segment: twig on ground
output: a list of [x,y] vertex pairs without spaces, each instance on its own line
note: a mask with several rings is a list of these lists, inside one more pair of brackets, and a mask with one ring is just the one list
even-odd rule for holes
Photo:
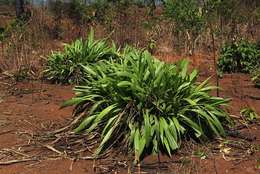
[[50,150],[54,152],[60,154],[58,155],[63,155],[65,154],[59,151],[53,147],[49,145],[43,145],[41,146],[45,147]]
[[66,130],[72,128],[72,126],[76,124],[84,115],[85,117],[85,113],[84,112],[82,113],[77,117],[68,125],[64,127],[53,132],[50,133],[55,134],[56,134]]
[[73,169],[73,165],[75,161],[75,160],[74,158],[71,162],[69,170],[72,171]]
[[234,130],[228,130],[227,133],[228,136],[235,138],[243,139],[248,141],[252,141],[256,139],[256,137],[251,135],[242,134],[240,131]]
[[1,160],[0,165],[9,165],[17,163],[25,162],[32,161],[36,161],[39,159],[33,158],[28,158],[26,159],[21,159],[6,161],[2,161]]
[[9,133],[15,131],[13,130],[6,130],[8,131],[4,131],[0,132],[0,135],[8,134]]
[[256,96],[246,95],[244,96],[255,100],[260,100],[260,96]]
[[29,158],[31,156],[26,154],[13,149],[3,149],[3,151],[10,152],[12,152],[19,155]]
[[215,174],[219,174],[218,173],[216,165],[216,159],[214,157],[214,164]]

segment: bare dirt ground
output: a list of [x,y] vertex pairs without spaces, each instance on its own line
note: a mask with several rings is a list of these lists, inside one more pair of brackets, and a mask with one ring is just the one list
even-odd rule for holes
[[[11,160],[13,153],[20,157],[20,159],[25,159],[29,156],[20,148],[29,143],[26,135],[55,129],[67,124],[72,117],[73,108],[60,109],[60,104],[65,100],[73,96],[72,86],[67,86],[53,85],[34,81],[30,82],[20,82],[13,85],[11,81],[0,79],[0,161],[4,162],[9,154]],[[185,174],[254,174],[260,174],[260,124],[258,122],[242,126],[240,130],[244,136],[242,138],[228,136],[225,140],[219,140],[202,144],[198,144],[194,142],[184,142],[182,149],[172,156],[172,159],[161,155],[160,164],[157,163],[157,157],[153,156],[146,158],[142,164],[142,172],[151,174],[155,173],[168,174],[178,173]],[[75,161],[63,158],[54,158],[47,160],[36,160],[6,165],[0,165],[0,174],[70,174],[113,173],[127,173],[127,169],[122,163],[118,163],[109,170],[106,165],[92,168],[106,161],[106,159],[96,161],[90,160],[81,160]],[[220,85],[223,89],[220,93],[221,97],[232,98],[228,112],[236,119],[242,121],[239,113],[242,108],[248,106],[255,108],[258,114],[260,113],[260,100],[255,98],[260,97],[260,89],[256,89],[251,82],[249,76],[244,74],[232,74],[230,75],[224,75],[220,81]],[[214,67],[208,67],[214,63],[208,58],[203,58],[199,56],[191,59],[193,67],[197,67],[201,72],[201,79],[204,79],[212,74]],[[42,153],[42,151],[51,151],[47,148],[41,150],[31,149],[35,154]],[[162,58],[167,61],[176,61],[172,57]],[[136,168],[132,166],[132,173],[136,172]],[[214,83],[214,77],[211,82]],[[11,152],[12,148],[15,151]]]

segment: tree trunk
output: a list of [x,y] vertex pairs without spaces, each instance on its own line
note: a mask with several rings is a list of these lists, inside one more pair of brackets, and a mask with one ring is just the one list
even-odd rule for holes
[[16,0],[16,5],[15,3],[16,7],[16,16],[17,18],[21,18],[23,16],[24,12],[24,0]]
[[216,78],[217,93],[217,97],[221,96],[219,94],[219,78],[217,66],[216,54],[215,45],[215,40],[214,33],[212,27],[213,26],[210,26],[211,34],[212,42],[213,52],[214,66]]
[[149,7],[149,14],[150,16],[154,16],[154,12],[156,8],[156,5],[155,0],[150,0],[148,5]]
[[186,55],[188,53],[189,56],[193,55],[193,38],[192,34],[189,33],[189,31],[186,31],[187,39],[187,46]]

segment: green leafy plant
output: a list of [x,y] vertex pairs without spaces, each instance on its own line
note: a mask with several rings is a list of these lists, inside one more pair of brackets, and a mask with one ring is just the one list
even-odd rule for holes
[[259,88],[260,86],[260,44],[258,43],[252,43],[248,41],[244,40],[240,40],[229,44],[227,44],[222,48],[218,62],[218,70],[219,74],[223,74],[223,72],[231,73],[235,72],[250,73],[251,75],[251,79],[255,86]]
[[218,67],[220,72],[226,72],[230,73],[235,72],[249,73],[254,70],[260,67],[260,48],[257,44],[249,42],[245,40],[240,40],[230,44],[227,44],[222,48],[218,62]]
[[204,21],[205,23],[199,4],[196,0],[166,0],[165,3],[165,16],[173,19],[179,28],[183,30],[187,30],[196,33],[202,30],[202,25],[204,25]]
[[94,40],[94,32],[92,29],[87,39],[84,42],[81,38],[77,40],[71,44],[66,44],[63,52],[55,52],[50,55],[47,59],[46,67],[43,73],[45,77],[49,80],[59,83],[63,83],[78,84],[84,81],[84,77],[85,77],[82,65],[86,65],[90,66],[94,63],[104,60],[112,59],[116,57],[116,50],[115,46],[111,47],[108,44],[105,40]]
[[154,58],[146,51],[142,51],[128,47],[122,51],[120,62],[103,61],[93,66],[83,66],[87,75],[87,85],[74,87],[75,97],[65,102],[62,107],[74,105],[76,113],[85,115],[85,117],[74,130],[75,134],[84,131],[90,134],[97,131],[100,135],[100,142],[99,146],[96,150],[95,155],[97,156],[102,154],[115,145],[125,145],[129,152],[135,154],[135,161],[139,162],[146,154],[163,152],[170,155],[181,146],[182,137],[192,137],[198,140],[202,140],[216,136],[225,136],[223,124],[230,122],[228,115],[220,106],[225,106],[229,101],[225,99],[211,96],[210,91],[216,88],[209,85],[207,80],[199,84],[195,82],[199,74],[194,70],[188,74],[188,61],[184,60],[176,64],[167,64]]
[[193,156],[196,157],[197,157],[203,160],[204,159],[208,158],[206,157],[208,156],[206,152],[201,150],[197,150],[193,152]]
[[245,107],[247,108],[243,108],[240,112],[240,113],[246,120],[247,121],[251,122],[257,119],[258,117],[258,115],[254,109],[250,107]]
[[254,83],[257,88],[260,88],[260,68],[258,68],[252,72],[251,75],[251,79],[253,83]]

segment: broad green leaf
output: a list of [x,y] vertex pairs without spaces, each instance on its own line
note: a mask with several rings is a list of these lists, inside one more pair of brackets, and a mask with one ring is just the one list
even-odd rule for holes
[[96,115],[91,115],[93,116],[89,116],[84,119],[79,126],[75,129],[74,130],[75,133],[78,133],[83,130],[87,128],[88,128],[88,127],[93,121],[96,117]]
[[120,87],[131,87],[133,84],[131,82],[127,81],[122,81],[118,83],[117,86]]
[[86,100],[86,98],[82,97],[78,98],[73,98],[64,102],[61,106],[60,108],[62,108],[70,106],[79,104],[81,102]]
[[184,78],[186,77],[187,72],[188,68],[188,64],[189,64],[188,60],[184,60],[186,59],[182,60],[180,64],[181,68],[181,72],[179,73],[181,73],[181,77]]

